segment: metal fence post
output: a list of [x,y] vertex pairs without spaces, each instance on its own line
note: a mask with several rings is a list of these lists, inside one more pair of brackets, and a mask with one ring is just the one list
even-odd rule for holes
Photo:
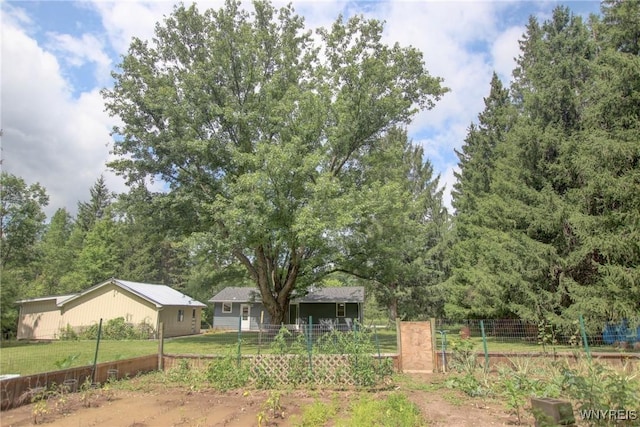
[[92,374],[92,381],[95,385],[96,382],[97,366],[97,361],[101,336],[102,324],[103,320],[104,319],[100,318],[98,330],[96,346],[94,360]]
[[579,316],[579,321],[583,342],[587,356],[591,360],[591,356],[589,344],[587,338],[585,327],[584,319],[581,313]]
[[489,363],[489,357],[488,353],[486,336],[484,326],[484,321],[480,320],[481,333],[482,335],[483,346],[485,361],[484,371],[488,373]]

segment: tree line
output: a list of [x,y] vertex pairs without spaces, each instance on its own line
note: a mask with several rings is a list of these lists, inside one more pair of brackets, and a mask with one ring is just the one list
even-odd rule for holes
[[[134,40],[113,76],[115,85],[102,91],[108,112],[123,123],[113,129],[116,160],[108,165],[128,180],[129,193],[112,195],[100,178],[90,190],[90,201],[79,203],[75,218],[62,208],[47,223],[42,208],[48,203],[45,188],[2,173],[2,332],[15,328],[15,299],[76,292],[111,277],[171,285],[205,301],[224,285],[256,286],[274,322],[284,320],[292,295],[303,293],[313,284],[363,282],[392,318],[418,319],[439,316],[460,318],[513,317],[565,326],[580,313],[595,323],[635,316],[640,312],[640,132],[640,4],[628,1],[603,1],[601,14],[585,21],[565,7],[557,7],[548,21],[529,20],[511,83],[506,87],[494,74],[484,110],[470,126],[460,151],[451,214],[443,204],[443,189],[422,149],[407,138],[407,126],[418,111],[433,108],[447,90],[442,79],[429,74],[418,49],[382,43],[383,23],[356,16],[311,34],[290,5],[276,10],[269,2],[255,1],[251,12],[242,10],[237,2],[227,1],[222,9],[201,11],[180,4],[157,25],[154,40]],[[167,191],[151,193],[144,184],[150,178],[166,183]]]

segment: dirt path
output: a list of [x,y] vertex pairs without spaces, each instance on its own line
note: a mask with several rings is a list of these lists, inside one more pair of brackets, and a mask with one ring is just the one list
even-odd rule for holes
[[[187,388],[170,388],[159,386],[149,391],[135,391],[119,389],[98,389],[88,395],[79,393],[53,397],[45,404],[32,404],[0,413],[0,423],[3,427],[34,426],[34,416],[39,425],[73,427],[140,427],[209,426],[241,427],[258,426],[258,419],[262,418],[262,427],[273,426],[289,427],[298,425],[304,407],[316,401],[339,402],[340,408],[336,417],[347,415],[349,403],[364,391],[293,390],[281,392],[277,411],[273,411],[268,402],[274,392],[259,390],[221,392],[213,390],[192,391]],[[429,378],[419,378],[409,386],[399,384],[394,390],[377,392],[381,397],[391,392],[403,392],[417,405],[429,426],[469,427],[474,426],[501,426],[514,424],[515,416],[509,414],[500,402],[466,398],[464,394],[448,389],[428,390]],[[425,390],[420,389],[421,380],[425,385]]]

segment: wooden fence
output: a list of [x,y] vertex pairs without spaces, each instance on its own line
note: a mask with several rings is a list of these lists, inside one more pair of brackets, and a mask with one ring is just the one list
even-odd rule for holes
[[66,387],[70,391],[77,391],[86,381],[90,384],[106,382],[110,377],[116,379],[135,376],[139,373],[151,372],[158,369],[158,355],[153,355],[97,364],[95,374],[92,366],[87,366],[6,379],[0,381],[0,409],[5,410],[31,402],[32,398],[40,392],[56,386]]

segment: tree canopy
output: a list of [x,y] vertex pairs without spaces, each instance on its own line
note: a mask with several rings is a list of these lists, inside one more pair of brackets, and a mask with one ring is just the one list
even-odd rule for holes
[[255,1],[251,13],[240,8],[239,2],[227,1],[222,9],[199,12],[196,7],[177,6],[169,17],[157,25],[153,41],[134,40],[114,77],[114,89],[103,91],[108,111],[124,122],[113,130],[117,137],[114,152],[121,158],[110,165],[134,183],[147,178],[160,179],[170,186],[169,195],[195,214],[189,217],[193,231],[208,233],[214,248],[233,255],[257,286],[274,323],[282,322],[293,290],[302,291],[333,268],[344,242],[362,219],[359,210],[368,178],[362,164],[381,147],[380,141],[393,128],[407,123],[418,110],[431,107],[446,90],[426,70],[421,53],[413,47],[387,46],[381,42],[383,26],[379,21],[355,17],[345,20],[340,16],[329,29],[319,29],[315,40],[291,6],[276,9],[269,2]]

